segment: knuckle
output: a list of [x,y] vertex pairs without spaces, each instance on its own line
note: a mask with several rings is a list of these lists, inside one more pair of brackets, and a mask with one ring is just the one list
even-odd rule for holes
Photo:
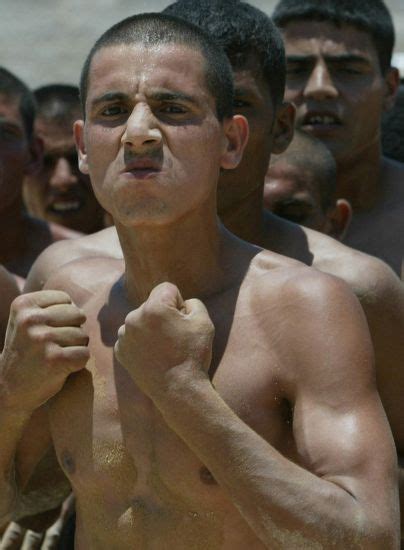
[[39,328],[35,326],[29,326],[27,332],[27,334],[31,341],[33,341],[39,344],[43,344],[51,341],[52,339],[52,335],[51,331],[47,328],[43,327]]
[[16,314],[16,320],[17,324],[23,328],[29,328],[42,323],[43,321],[43,316],[40,310],[33,308],[28,309],[19,309]]

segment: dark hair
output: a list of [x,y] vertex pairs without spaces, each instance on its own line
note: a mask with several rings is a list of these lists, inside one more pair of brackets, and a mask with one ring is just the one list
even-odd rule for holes
[[205,59],[206,84],[209,91],[216,100],[216,108],[218,120],[232,116],[233,112],[233,81],[231,67],[226,56],[220,47],[211,37],[196,26],[179,18],[159,13],[146,13],[129,17],[111,27],[99,38],[89,53],[82,70],[80,82],[80,94],[84,113],[91,62],[96,52],[102,48],[114,45],[140,43],[150,46],[165,44],[180,44],[200,51]]
[[33,127],[36,111],[36,102],[33,94],[23,81],[22,81],[5,68],[0,66],[0,94],[1,94],[11,99],[15,99],[19,104],[19,111],[21,115],[27,138],[29,140],[31,139],[33,132]]
[[38,88],[34,90],[34,94],[37,104],[37,115],[46,119],[62,123],[70,122],[72,117],[82,110],[80,101],[79,90],[77,86],[62,84],[50,84]]
[[401,85],[399,90],[395,107],[384,116],[382,122],[382,146],[384,155],[400,162],[404,163],[404,85]]
[[278,30],[269,17],[260,10],[245,2],[237,0],[200,0],[196,2],[192,0],[178,0],[166,8],[163,12],[175,15],[200,26],[217,40],[225,51],[234,69],[246,67],[251,57],[257,59],[262,76],[267,83],[270,91],[273,104],[276,108],[283,101],[286,73],[284,48],[282,38]]
[[384,75],[390,67],[395,41],[395,33],[392,18],[388,9],[382,0],[280,0],[275,9],[272,16],[275,22],[279,27],[284,28],[289,22],[305,20],[323,21],[330,22],[338,26],[346,23],[370,34],[378,54],[381,71]]
[[290,165],[299,169],[303,173],[308,172],[314,175],[313,179],[319,191],[321,200],[321,207],[324,212],[334,204],[337,179],[337,167],[335,159],[327,147],[319,140],[300,130],[296,130],[291,144],[285,152],[279,155],[273,155],[271,158],[271,165],[275,165],[278,161],[285,161]]

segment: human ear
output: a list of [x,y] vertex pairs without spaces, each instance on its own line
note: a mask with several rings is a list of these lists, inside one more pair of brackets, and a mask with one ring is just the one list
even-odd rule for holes
[[221,161],[221,168],[228,169],[235,169],[241,161],[243,153],[248,141],[249,133],[249,129],[247,119],[241,115],[234,115],[234,116],[224,121],[225,139],[225,146]]
[[85,145],[84,140],[84,120],[78,120],[74,122],[73,129],[74,137],[77,151],[78,155],[78,162],[79,170],[84,174],[89,174],[87,154]]
[[383,102],[383,107],[385,112],[391,110],[394,106],[400,83],[400,77],[398,69],[393,67],[389,69],[384,77],[385,91]]
[[326,216],[326,222],[322,231],[324,233],[340,241],[344,239],[352,219],[352,205],[345,199],[338,199],[333,207],[328,210]]
[[292,141],[294,133],[294,126],[296,109],[292,103],[284,102],[275,112],[272,133],[272,147],[271,152],[275,154],[279,154],[285,151]]
[[43,140],[37,136],[33,136],[30,143],[29,148],[27,161],[24,167],[24,175],[30,176],[39,173],[42,168],[43,164],[43,159],[44,147]]

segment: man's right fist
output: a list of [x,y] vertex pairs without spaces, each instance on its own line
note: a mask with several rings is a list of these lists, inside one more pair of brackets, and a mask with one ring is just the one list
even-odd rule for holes
[[68,375],[84,368],[89,358],[88,337],[81,326],[85,321],[85,314],[72,303],[71,299],[65,292],[53,290],[44,290],[19,296],[12,302],[3,351],[0,357],[0,403],[8,408],[31,412],[40,406],[61,390]]

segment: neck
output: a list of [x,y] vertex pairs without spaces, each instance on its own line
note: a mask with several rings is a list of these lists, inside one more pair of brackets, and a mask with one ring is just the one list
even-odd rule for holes
[[378,200],[382,191],[380,177],[382,165],[382,158],[380,141],[378,140],[372,144],[355,156],[350,158],[346,161],[337,162],[338,168],[337,191],[337,198],[345,198],[350,202],[354,211],[368,210],[373,207]]
[[0,242],[0,263],[5,264],[11,261],[18,256],[24,245],[27,235],[25,235],[25,223],[26,215],[23,209],[22,202],[19,200],[12,204],[7,206],[4,210],[0,212],[0,233],[1,237]]
[[125,277],[126,291],[130,302],[137,306],[145,301],[154,287],[163,282],[171,282],[178,287],[184,299],[195,297],[203,298],[213,294],[226,287],[229,282],[229,271],[226,267],[229,260],[228,243],[235,240],[219,224],[215,211],[216,205],[188,214],[175,222],[159,226],[140,226],[128,228],[116,223],[116,227],[125,259]]
[[227,229],[241,239],[254,244],[258,246],[265,247],[265,233],[263,209],[263,187],[256,188],[249,196],[243,198],[240,202],[233,204],[228,208],[224,210],[219,210],[219,215],[221,220]]

